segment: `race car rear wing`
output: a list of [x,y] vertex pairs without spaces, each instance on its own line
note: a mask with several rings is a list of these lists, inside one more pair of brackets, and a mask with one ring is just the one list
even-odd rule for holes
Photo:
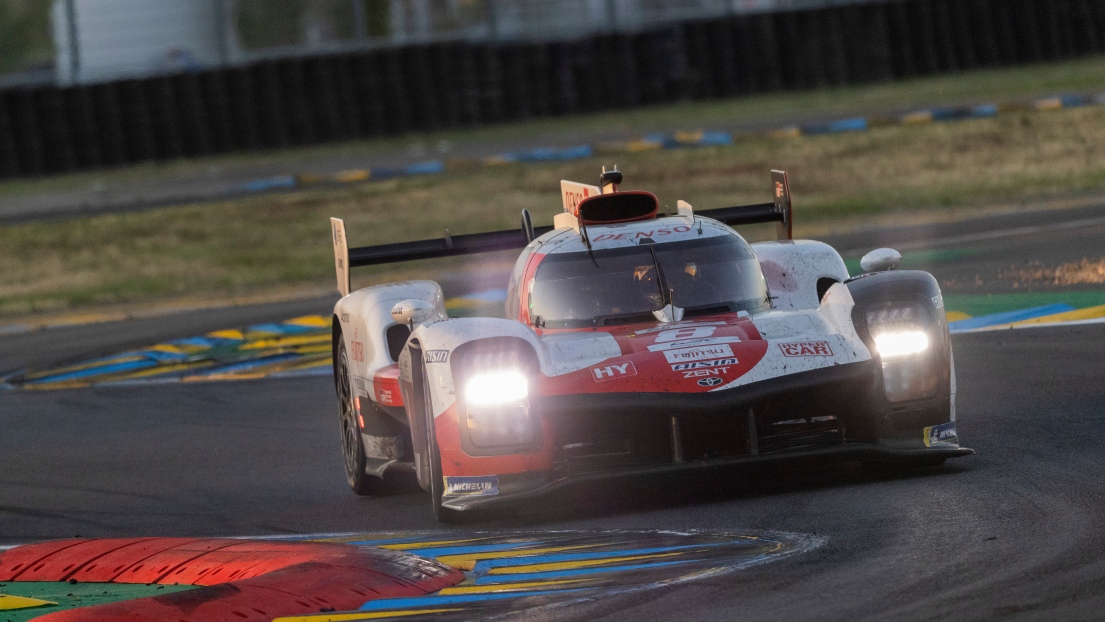
[[[534,227],[528,210],[523,210],[520,229],[452,236],[447,229],[443,238],[422,240],[353,248],[349,249],[343,219],[331,218],[332,232],[338,290],[344,297],[350,293],[350,268],[423,259],[439,258],[523,248],[532,240],[554,229],[550,226]],[[702,210],[695,213],[733,226],[775,222],[778,239],[792,239],[792,206],[787,174],[783,171],[773,170],[771,174],[773,187],[773,202],[769,203]]]

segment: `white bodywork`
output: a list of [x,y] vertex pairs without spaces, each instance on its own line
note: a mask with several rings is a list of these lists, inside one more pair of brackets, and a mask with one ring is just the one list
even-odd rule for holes
[[349,355],[350,372],[353,377],[354,390],[357,395],[375,400],[375,393],[369,386],[375,373],[380,369],[396,363],[390,356],[386,336],[387,329],[396,324],[391,314],[392,309],[397,303],[411,299],[423,301],[433,306],[435,321],[447,320],[443,294],[438,284],[432,281],[408,281],[369,287],[358,290],[342,298],[335,306],[334,315],[341,328],[342,337]]
[[[854,303],[846,286],[839,284],[849,277],[842,258],[829,245],[814,241],[801,240],[752,244],[773,297],[771,310],[749,317],[769,344],[768,354],[748,373],[715,391],[794,373],[871,359],[871,354],[853,328],[850,316]],[[416,327],[412,335],[423,351],[453,351],[464,343],[490,337],[519,337],[534,346],[544,375],[556,376],[591,367],[623,354],[615,338],[604,332],[562,332],[539,336],[533,328],[511,318],[446,318],[440,289],[430,281],[419,281],[362,289],[339,301],[335,314],[349,313],[348,322],[343,318],[343,331],[348,347],[353,333],[367,335],[374,344],[366,350],[366,362],[351,361],[355,377],[370,379],[377,369],[391,364],[383,332],[392,324],[390,305],[408,297],[434,302],[439,320]],[[735,234],[727,225],[692,215],[688,206],[676,216],[616,225],[592,225],[587,228],[596,249],[633,245],[638,234],[654,236],[663,242]],[[453,405],[455,396],[449,364],[426,363],[435,417]],[[583,251],[585,247],[575,230],[566,228],[548,233],[525,250],[538,253]],[[784,357],[777,344],[807,340],[830,343],[832,356]],[[401,379],[411,381],[411,362],[406,350],[399,358]],[[817,284],[824,277],[836,282],[819,301]],[[696,324],[690,320],[667,325],[674,328]],[[525,270],[525,262],[520,262],[515,271]]]

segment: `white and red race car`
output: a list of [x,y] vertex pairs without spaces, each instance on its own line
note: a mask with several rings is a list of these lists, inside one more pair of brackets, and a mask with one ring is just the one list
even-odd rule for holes
[[[955,376],[941,293],[935,279],[926,272],[894,270],[901,255],[890,249],[873,250],[862,262],[866,274],[851,278],[838,252],[822,242],[791,239],[791,199],[785,172],[772,171],[774,201],[764,204],[696,212],[680,200],[676,214],[658,216],[658,199],[649,192],[619,191],[621,172],[603,172],[599,187],[562,181],[563,211],[551,227],[535,228],[523,210],[522,229],[349,249],[342,220],[332,219],[338,287],[343,296],[334,309],[333,351],[347,479],[357,495],[385,493],[392,473],[413,469],[442,521],[457,519],[467,510],[532,498],[574,481],[770,460],[819,459],[926,465],[974,452],[959,445],[955,424]],[[432,280],[395,283],[350,291],[349,269],[355,266],[510,249],[523,248],[508,283],[504,318],[448,318],[441,288]],[[778,241],[751,244],[727,225],[777,222]]]

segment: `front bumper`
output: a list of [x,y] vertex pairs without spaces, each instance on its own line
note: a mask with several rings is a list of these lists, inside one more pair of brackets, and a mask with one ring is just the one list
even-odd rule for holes
[[537,407],[550,426],[557,454],[549,470],[491,476],[497,482],[493,489],[485,485],[477,495],[448,495],[443,498],[444,507],[463,510],[527,500],[581,482],[712,469],[740,465],[789,462],[907,461],[920,458],[947,458],[969,455],[975,452],[958,446],[953,427],[950,441],[928,446],[923,432],[947,422],[948,408],[942,397],[904,407],[888,405],[881,397],[881,381],[875,361],[866,361],[789,375],[726,390],[694,395],[671,393],[618,393],[541,397]]
[[733,467],[766,464],[806,464],[813,462],[828,464],[861,461],[907,462],[921,458],[950,458],[974,455],[974,450],[958,446],[945,446],[920,449],[896,449],[872,443],[850,443],[845,445],[699,461],[625,468],[606,471],[574,474],[553,479],[546,473],[524,473],[499,476],[498,495],[445,497],[441,505],[451,509],[462,511],[493,507],[499,508],[512,506],[544,496],[563,488],[588,482],[620,480],[649,476],[710,471]]

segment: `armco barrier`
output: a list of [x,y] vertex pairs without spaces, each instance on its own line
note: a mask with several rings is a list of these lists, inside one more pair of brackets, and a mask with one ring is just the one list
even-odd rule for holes
[[739,15],[677,24],[637,33],[606,34],[572,41],[520,43],[445,42],[322,56],[272,60],[196,73],[62,88],[0,90],[0,178],[27,177],[237,151],[291,147],[417,131],[445,129],[656,104],[897,79],[978,68],[1008,66],[1105,52],[1105,3],[1100,0],[889,0],[811,10]]

